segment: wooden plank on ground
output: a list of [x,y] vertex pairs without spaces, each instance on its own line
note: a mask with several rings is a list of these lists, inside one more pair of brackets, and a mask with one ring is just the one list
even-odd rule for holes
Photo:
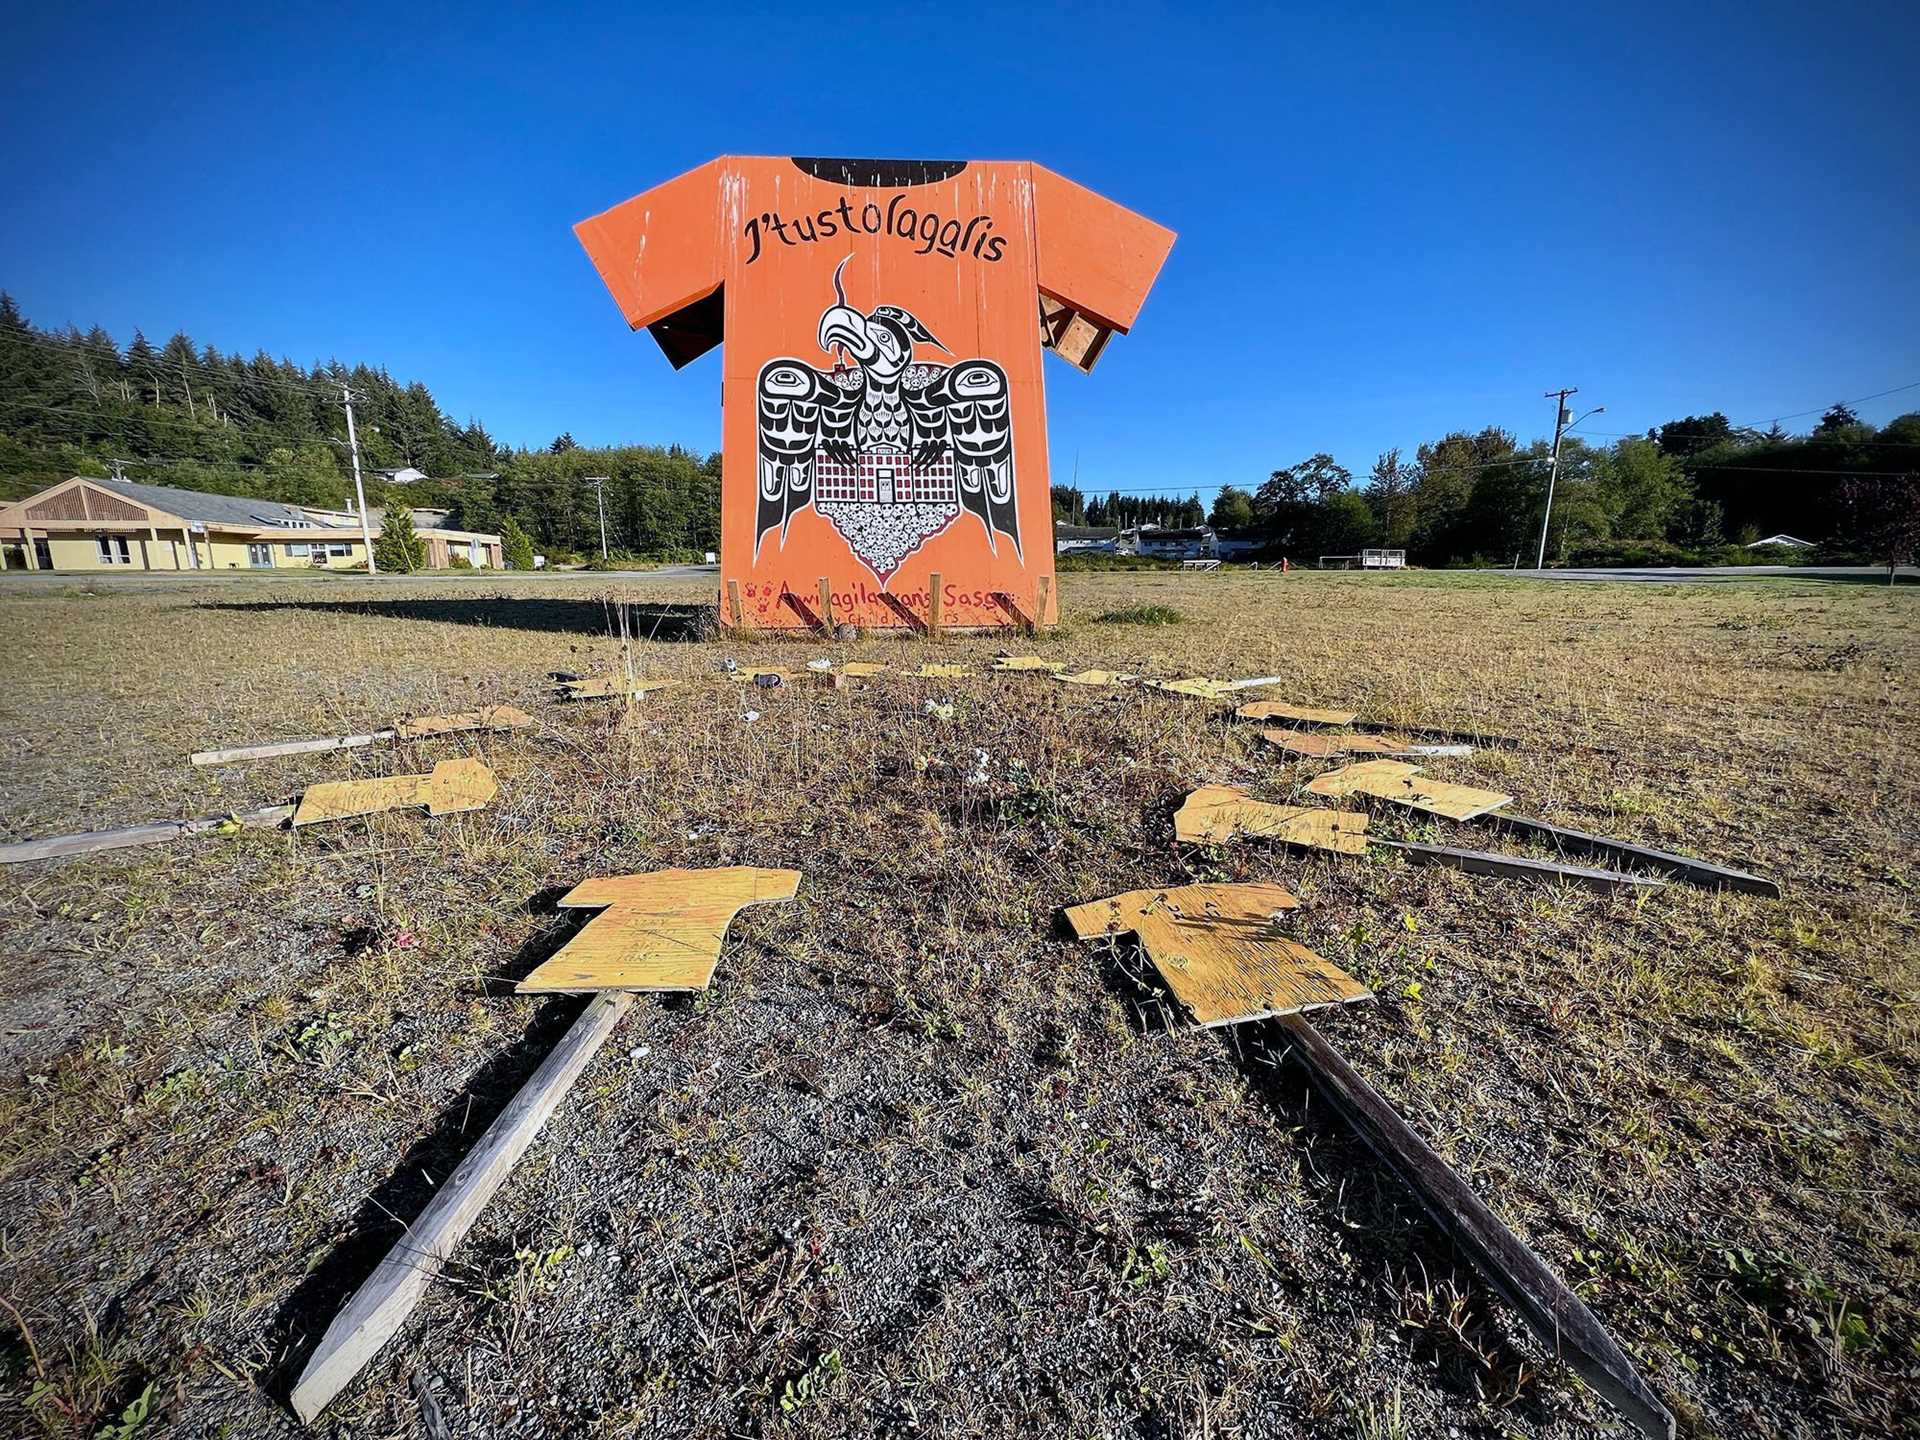
[[1052,678],[1069,685],[1088,687],[1105,687],[1122,686],[1134,683],[1140,678],[1136,675],[1126,674],[1098,669],[1090,669],[1084,671],[1068,673],[1055,673]]
[[243,828],[274,828],[284,824],[295,813],[292,805],[279,805],[233,815],[152,822],[136,826],[0,844],[0,865],[163,843],[190,836],[211,833],[224,833]]
[[1277,701],[1258,701],[1240,705],[1235,712],[1235,718],[1252,721],[1265,721],[1280,720],[1303,724],[1334,726],[1352,725],[1356,718],[1355,713],[1340,710],[1308,708]]
[[529,727],[535,723],[533,715],[511,705],[497,704],[470,711],[410,717],[401,720],[394,727],[396,738],[403,741],[411,741],[444,734],[477,731],[497,731]]
[[592,879],[575,886],[559,903],[564,908],[595,908],[601,911],[561,949],[518,984],[518,992],[617,990],[696,990],[708,987],[728,925],[743,906],[792,900],[800,879],[799,871],[739,866],[710,869],[676,869]]
[[1466,820],[1510,803],[1512,796],[1503,793],[1431,779],[1419,774],[1419,767],[1391,760],[1363,761],[1316,777],[1305,786],[1311,793],[1340,798],[1364,794],[1453,819]]
[[902,674],[910,678],[929,678],[952,679],[972,677],[973,671],[963,664],[949,663],[925,663],[915,670],[903,671]]
[[290,1395],[295,1412],[309,1424],[398,1330],[503,1180],[633,1003],[632,994],[618,993],[595,997],[375,1271],[332,1321]]
[[1368,735],[1336,734],[1265,727],[1258,732],[1263,741],[1291,754],[1315,758],[1335,758],[1348,754],[1368,754],[1386,757],[1463,757],[1472,754],[1471,746],[1420,744],[1405,740]]
[[469,712],[411,717],[400,721],[396,726],[370,733],[275,743],[194,753],[190,758],[192,765],[201,766],[367,747],[385,740],[411,741],[449,733],[518,728],[535,724],[532,715],[504,703]]
[[351,781],[327,782],[307,788],[291,820],[294,828],[395,809],[424,806],[433,817],[485,808],[498,792],[493,772],[482,762],[471,757],[440,761],[429,774],[402,775]]
[[871,662],[849,662],[837,668],[838,672],[852,678],[868,678],[887,672],[890,667],[885,664]]
[[397,732],[394,728],[369,733],[274,743],[192,753],[190,763],[195,766],[203,766],[367,747],[396,738]]
[[1251,799],[1244,790],[1225,786],[1205,786],[1190,792],[1174,818],[1176,838],[1185,843],[1225,843],[1238,838],[1267,838],[1302,847],[1322,849],[1345,854],[1365,854],[1368,817],[1364,813],[1281,805]]
[[1458,869],[1469,872],[1511,878],[1535,879],[1551,883],[1568,883],[1603,892],[1626,890],[1639,891],[1662,888],[1666,882],[1660,878],[1509,855],[1377,838],[1374,843],[1401,853],[1411,862]]
[[1209,1027],[1373,998],[1370,992],[1342,970],[1278,931],[1279,914],[1298,907],[1297,898],[1275,884],[1205,884],[1156,890],[1137,890],[1066,909],[1066,921],[1081,940],[1133,934],[1171,991],[1201,1027]]
[[1729,889],[1778,899],[1781,894],[1779,884],[1767,878],[1702,860],[1558,826],[1535,818],[1513,815],[1502,811],[1475,818],[1511,832],[1532,836],[1552,844],[1561,852],[1639,864],[1656,871],[1697,886]]
[[1654,1440],[1674,1440],[1675,1419],[1592,1312],[1492,1211],[1459,1176],[1302,1016],[1292,1015],[1274,1021],[1288,1045],[1287,1055],[1305,1069],[1316,1091],[1379,1158],[1401,1177],[1428,1215],[1518,1313],[1547,1350],[1568,1363],[1590,1386]]

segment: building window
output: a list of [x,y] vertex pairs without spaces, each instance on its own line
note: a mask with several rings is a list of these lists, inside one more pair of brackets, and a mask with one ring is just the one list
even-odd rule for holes
[[339,543],[330,543],[326,548],[327,554],[332,557],[344,558],[351,555],[351,545]]
[[287,557],[297,559],[309,559],[312,548],[310,544],[287,544],[285,548]]
[[98,556],[102,564],[111,565],[126,565],[131,563],[129,542],[125,536],[103,536],[97,537]]

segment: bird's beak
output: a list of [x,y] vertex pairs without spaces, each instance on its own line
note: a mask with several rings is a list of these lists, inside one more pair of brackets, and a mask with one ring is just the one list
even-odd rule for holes
[[868,335],[865,316],[849,306],[834,305],[823,314],[819,328],[818,345],[824,351],[831,355],[836,345],[843,347],[853,358],[864,363],[876,357],[877,347]]

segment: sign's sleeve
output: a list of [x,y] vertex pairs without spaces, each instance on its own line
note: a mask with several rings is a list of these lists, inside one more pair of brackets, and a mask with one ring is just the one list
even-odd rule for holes
[[1131,327],[1175,240],[1174,232],[1038,165],[1031,166],[1038,284],[1046,342],[1073,363],[1089,371],[1113,332],[1124,333]]
[[726,271],[728,235],[721,212],[722,161],[712,161],[575,225],[575,233],[632,329],[647,328],[677,369],[722,342],[722,287]]

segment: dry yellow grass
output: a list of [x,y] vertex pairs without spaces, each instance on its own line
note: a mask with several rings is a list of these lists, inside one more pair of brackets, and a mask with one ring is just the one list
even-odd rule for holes
[[[740,916],[710,994],[639,1010],[495,1202],[417,1318],[332,1412],[357,1434],[413,1427],[416,1375],[462,1428],[553,1433],[1376,1435],[1612,1433],[1603,1407],[1528,1342],[1383,1173],[1250,1044],[1159,1028],[1127,956],[1103,960],[1052,929],[1057,906],[1175,880],[1276,879],[1304,900],[1293,933],[1380,995],[1322,1028],[1591,1303],[1697,1435],[1893,1434],[1911,1416],[1916,1368],[1916,873],[1920,753],[1909,689],[1920,649],[1914,592],[1790,583],[1584,588],[1476,576],[1067,575],[1064,630],[1012,648],[1127,674],[1291,677],[1257,696],[1512,736],[1519,746],[1424,764],[1428,775],[1513,792],[1517,811],[1761,870],[1785,883],[1780,902],[1671,887],[1638,901],[1344,857],[1175,846],[1170,815],[1195,784],[1226,783],[1294,803],[1316,761],[1291,765],[1204,701],[989,672],[992,637],[635,644],[635,670],[695,680],[727,658],[802,672],[807,657],[967,665],[971,678],[874,677],[839,691],[685,684],[626,705],[546,705],[548,670],[625,673],[611,602],[704,599],[695,585],[553,579],[194,583],[0,590],[0,833],[10,838],[277,803],[309,781],[422,770],[450,755],[484,756],[502,785],[491,810],[438,820],[386,814],[289,836],[255,834],[0,872],[0,1299],[0,1415],[23,1430],[91,1436],[147,1394],[147,1433],[285,1434],[285,1382],[336,1307],[532,1066],[579,1002],[510,994],[569,930],[550,902],[588,874],[736,863],[801,869],[798,902]],[[194,771],[191,750],[351,731],[496,701],[535,711],[531,730]],[[1385,811],[1378,831],[1496,849],[1494,832]],[[1164,605],[1181,623],[1086,622]]]

